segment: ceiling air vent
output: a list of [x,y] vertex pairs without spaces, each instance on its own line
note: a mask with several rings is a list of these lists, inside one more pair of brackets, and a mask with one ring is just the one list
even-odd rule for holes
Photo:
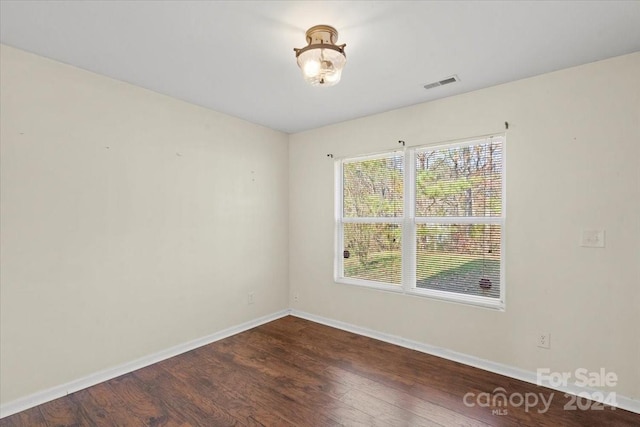
[[453,76],[448,77],[439,81],[424,85],[425,90],[426,89],[430,89],[441,86],[449,84],[460,81],[457,75],[453,75]]

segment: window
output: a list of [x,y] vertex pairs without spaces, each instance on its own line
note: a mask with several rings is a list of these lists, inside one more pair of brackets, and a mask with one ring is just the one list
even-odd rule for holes
[[504,304],[504,177],[503,136],[491,137],[432,147],[407,148],[403,151],[336,161],[336,281],[499,308]]
[[341,181],[340,185],[342,194],[340,230],[342,245],[341,277],[355,281],[369,281],[381,285],[401,286],[402,282],[402,247],[404,208],[404,156],[400,154],[393,154],[377,157],[341,161]]

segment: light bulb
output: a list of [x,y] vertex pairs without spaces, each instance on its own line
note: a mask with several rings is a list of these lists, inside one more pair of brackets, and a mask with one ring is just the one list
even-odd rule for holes
[[321,71],[325,73],[332,72],[334,69],[333,63],[331,61],[323,59],[321,62]]
[[317,60],[311,59],[307,61],[306,61],[303,68],[303,72],[306,76],[310,77],[314,77],[318,75],[320,71],[321,67],[321,65]]

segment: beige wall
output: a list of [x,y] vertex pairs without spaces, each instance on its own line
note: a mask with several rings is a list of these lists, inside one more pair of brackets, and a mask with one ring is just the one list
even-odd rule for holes
[[[572,372],[579,367],[596,370],[602,367],[619,375],[618,393],[640,400],[640,197],[640,53],[621,57],[301,133],[290,136],[290,287],[292,308],[531,371],[541,368]],[[325,155],[350,156],[397,148],[400,138],[412,146],[503,131],[505,120],[511,124],[507,136],[506,312],[499,311],[333,283],[333,162]],[[606,229],[606,249],[592,249],[579,247],[581,229],[599,228]],[[536,348],[537,332],[551,332],[551,350]]]
[[[0,395],[4,403],[170,347],[288,307],[288,135],[8,47],[1,46],[1,244]],[[247,305],[247,292],[255,291],[255,304]]]

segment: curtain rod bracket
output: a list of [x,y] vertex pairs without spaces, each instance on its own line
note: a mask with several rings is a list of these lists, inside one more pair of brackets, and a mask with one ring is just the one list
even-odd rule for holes
[[326,155],[328,156],[326,157],[333,158],[334,158],[334,155],[330,153]]
[[401,140],[399,140],[398,143],[401,144],[403,145],[401,146],[405,146],[405,141]]
[[509,124],[506,120],[504,123],[505,123],[505,129],[508,130],[509,128]]

